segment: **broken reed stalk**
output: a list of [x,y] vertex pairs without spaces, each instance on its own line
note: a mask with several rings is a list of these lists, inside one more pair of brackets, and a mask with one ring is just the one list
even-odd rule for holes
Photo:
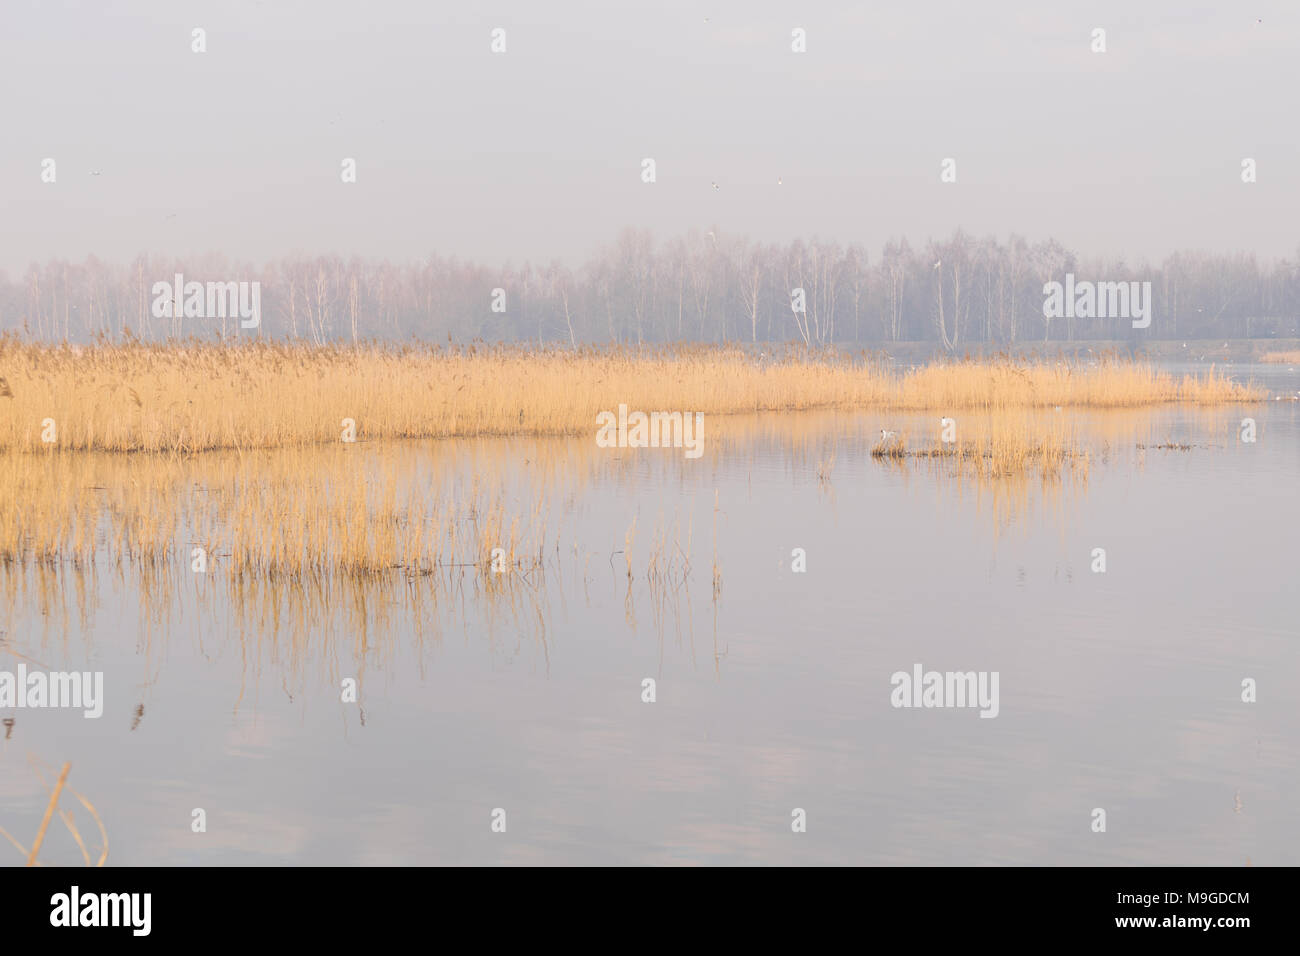
[[65,762],[52,794],[34,842],[31,848],[26,865],[31,867],[36,865],[36,859],[46,832],[70,770],[70,762]]

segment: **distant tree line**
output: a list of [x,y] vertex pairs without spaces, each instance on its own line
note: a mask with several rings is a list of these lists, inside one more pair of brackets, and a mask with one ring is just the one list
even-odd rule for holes
[[[597,343],[796,341],[811,345],[929,341],[953,352],[980,345],[1095,340],[1295,337],[1300,320],[1300,260],[1259,263],[1254,255],[1175,252],[1157,266],[1079,257],[1054,240],[976,238],[963,231],[916,248],[904,240],[889,241],[874,258],[862,245],[815,240],[777,244],[756,243],[714,228],[656,243],[647,230],[628,229],[576,269],[558,262],[492,268],[442,256],[400,264],[334,256],[291,257],[253,267],[214,256],[181,260],[142,255],[127,265],[111,265],[93,257],[79,263],[56,260],[30,266],[22,276],[0,276],[0,328],[47,340],[83,341],[101,335],[147,339],[188,336],[302,338],[313,342],[424,339]],[[1045,318],[1043,286],[1068,274],[1096,282],[1150,281],[1153,301],[1152,326],[1138,333],[1127,318]],[[178,272],[191,282],[257,281],[261,290],[261,326],[242,330],[238,318],[156,316],[154,284],[171,282]],[[802,289],[803,311],[794,310],[795,289]]]

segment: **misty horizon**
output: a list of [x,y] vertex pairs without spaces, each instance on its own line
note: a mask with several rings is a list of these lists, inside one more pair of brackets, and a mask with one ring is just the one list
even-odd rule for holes
[[1300,261],[1261,263],[1251,254],[1217,255],[1185,250],[1168,255],[1158,266],[1079,256],[1054,239],[1032,243],[1014,233],[1004,242],[958,230],[949,237],[914,245],[903,238],[876,249],[824,240],[761,243],[717,230],[697,230],[657,243],[649,230],[625,229],[575,268],[555,260],[493,268],[464,258],[433,256],[402,262],[338,256],[284,257],[257,265],[232,263],[221,255],[187,259],[141,256],[129,263],[48,261],[10,279],[0,272],[0,329],[48,340],[84,341],[103,334],[156,340],[208,335],[341,341],[416,339],[581,344],[596,343],[790,341],[816,346],[931,340],[950,353],[970,345],[1015,345],[1022,342],[1139,341],[1176,338],[1275,339],[1296,337],[1300,327]]

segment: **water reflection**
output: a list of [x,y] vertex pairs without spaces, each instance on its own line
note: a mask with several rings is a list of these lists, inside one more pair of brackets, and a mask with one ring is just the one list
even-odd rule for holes
[[[1294,748],[1297,720],[1270,703],[1246,710],[1236,698],[1241,676],[1267,675],[1271,701],[1300,691],[1289,600],[1300,439],[1296,405],[956,417],[958,440],[979,453],[886,459],[871,456],[883,427],[905,433],[909,449],[941,447],[938,416],[825,413],[709,420],[704,458],[596,449],[594,441],[498,440],[411,443],[158,460],[119,456],[56,456],[5,464],[7,558],[0,570],[0,661],[21,654],[51,668],[104,669],[110,704],[98,723],[47,712],[7,715],[0,764],[7,772],[30,752],[69,761],[106,816],[117,862],[1123,862],[1294,863],[1297,831],[1285,798],[1300,780]],[[1002,671],[1003,703],[996,721],[933,720],[889,708],[887,675],[914,662]],[[982,449],[1042,434],[1072,453],[1058,467],[992,468]],[[30,833],[42,809],[40,788],[0,771],[0,825]],[[1105,803],[1118,822],[1109,842],[1088,839],[1086,810]],[[515,840],[491,842],[484,806],[511,808]],[[221,821],[199,845],[188,834],[188,809],[202,805]],[[789,812],[808,805],[810,840],[789,842]],[[1260,442],[1243,446],[1238,433],[1245,413],[1258,418]],[[1108,574],[1088,568],[1095,546],[1109,549]],[[660,686],[653,708],[639,700],[643,678]],[[357,680],[358,704],[341,703],[339,686]],[[194,547],[206,549],[207,572],[192,571]],[[792,570],[793,550],[806,553],[807,572]]]
[[[360,674],[390,665],[394,639],[409,639],[417,650],[440,643],[446,630],[473,626],[489,652],[513,659],[530,647],[549,665],[548,628],[555,604],[590,603],[592,587],[621,591],[625,623],[633,635],[643,624],[660,640],[692,633],[694,604],[725,604],[718,542],[726,495],[752,494],[755,471],[796,488],[814,487],[823,506],[838,512],[840,488],[869,476],[878,484],[932,495],[936,511],[956,502],[986,519],[998,537],[1013,529],[1064,528],[1097,468],[1142,473],[1150,455],[1221,455],[1238,445],[1239,408],[1183,408],[1062,414],[1051,411],[968,415],[954,421],[960,437],[945,444],[934,416],[827,413],[733,418],[722,424],[705,460],[596,448],[593,442],[555,439],[412,443],[157,459],[110,455],[45,456],[11,487],[15,511],[25,517],[25,549],[12,548],[0,577],[6,606],[5,629],[35,651],[72,658],[74,639],[92,640],[102,605],[137,604],[137,651],[147,673],[175,634],[191,634],[204,660],[233,640],[254,680],[273,661],[290,696],[300,693],[311,665],[328,662],[318,676],[333,683],[343,659]],[[880,456],[879,421],[887,421],[900,433],[903,454]],[[636,500],[648,492],[663,495],[653,512]],[[720,668],[726,650],[714,647],[713,664]],[[205,633],[220,621],[220,637]]]

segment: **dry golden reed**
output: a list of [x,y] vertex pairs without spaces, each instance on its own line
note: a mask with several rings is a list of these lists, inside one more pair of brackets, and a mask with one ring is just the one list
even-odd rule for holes
[[[0,833],[25,859],[28,867],[45,865],[39,858],[52,818],[56,812],[79,850],[86,866],[103,867],[108,855],[108,838],[102,819],[92,803],[84,796],[66,785],[72,764],[64,762],[47,804],[39,828],[29,849],[1,826]],[[99,830],[100,842],[96,862],[92,863],[92,854],[76,823],[73,811],[63,809],[59,806],[61,797],[65,789],[82,804]],[[36,761],[29,757],[34,770],[44,780]]]
[[[1065,361],[1024,362],[1007,357],[936,364],[902,372],[848,354],[791,352],[776,361],[760,361],[740,349],[717,347],[534,349],[515,346],[444,348],[434,346],[172,343],[103,343],[83,348],[34,344],[0,337],[0,450],[74,450],[192,452],[228,448],[241,450],[339,442],[345,418],[355,421],[358,440],[516,435],[594,435],[596,413],[616,409],[673,410],[722,415],[745,412],[838,409],[969,411],[1053,407],[1121,408],[1177,402],[1208,404],[1257,401],[1265,397],[1260,389],[1236,384],[1213,369],[1199,376],[1177,376],[1140,362],[1112,359],[1089,365]],[[51,421],[56,441],[41,440]]]
[[990,415],[975,415],[962,419],[960,439],[945,443],[937,435],[912,442],[907,431],[891,434],[875,444],[871,451],[872,458],[899,461],[916,460],[949,461],[958,469],[984,479],[1000,479],[1036,473],[1044,477],[1058,477],[1064,472],[1086,476],[1089,458],[1085,443],[1072,422],[1065,415],[1030,411],[1006,411]]
[[1300,364],[1300,351],[1292,350],[1290,351],[1273,351],[1264,353],[1261,358],[1261,361],[1266,363],[1287,364]]
[[540,491],[522,509],[509,502],[501,486],[480,480],[425,482],[407,472],[402,476],[385,457],[360,465],[342,447],[189,457],[153,455],[138,458],[94,453],[65,456],[0,454],[0,484],[7,496],[0,513],[0,568],[38,564],[88,566],[103,561],[115,566],[157,567],[179,559],[190,565],[198,548],[210,570],[232,578],[309,576],[335,572],[357,576],[396,572],[422,576],[453,566],[486,568],[496,552],[499,574],[530,567],[549,536]]

